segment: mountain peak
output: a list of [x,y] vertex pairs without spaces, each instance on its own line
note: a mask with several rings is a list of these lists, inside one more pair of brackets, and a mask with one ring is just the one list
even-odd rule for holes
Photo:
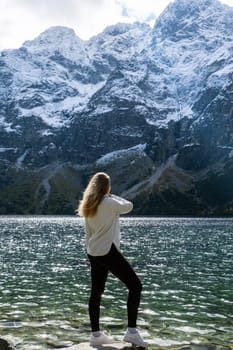
[[183,30],[186,34],[197,33],[198,27],[204,28],[208,28],[208,30],[221,31],[223,28],[225,35],[226,32],[231,33],[232,29],[232,22],[233,8],[225,5],[217,0],[195,0],[191,1],[187,0],[175,0],[174,2],[170,3],[157,20],[153,29],[154,34],[161,39],[172,38],[176,41],[179,37],[183,37],[182,32]]
[[43,50],[43,48],[57,48],[67,46],[79,46],[84,42],[76,35],[74,30],[70,28],[62,26],[54,26],[49,28],[40,34],[38,37],[31,41],[27,41],[22,45],[25,47],[30,50],[35,48],[38,52],[38,49]]
[[200,11],[214,6],[215,7],[221,7],[225,5],[221,4],[219,0],[191,0],[193,1],[185,0],[176,0],[174,1],[168,5],[169,10],[174,9],[172,8],[177,8],[182,9],[180,8],[191,9],[195,9]]

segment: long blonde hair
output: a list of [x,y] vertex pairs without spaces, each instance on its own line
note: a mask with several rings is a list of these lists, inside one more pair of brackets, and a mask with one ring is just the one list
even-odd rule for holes
[[87,217],[91,217],[95,215],[97,211],[98,206],[105,195],[109,192],[110,188],[110,178],[106,173],[102,172],[98,172],[91,178],[83,194],[83,197],[76,212],[81,216]]

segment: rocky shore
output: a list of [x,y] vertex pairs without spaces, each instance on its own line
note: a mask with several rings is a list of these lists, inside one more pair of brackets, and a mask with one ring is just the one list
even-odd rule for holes
[[[223,344],[225,343],[219,344],[208,343],[192,344],[193,343],[185,345],[178,347],[174,348],[176,347],[163,348],[163,349],[172,350],[232,350],[233,348],[233,343],[231,344]],[[130,350],[133,348],[128,344],[120,342],[115,343],[108,345],[97,346],[99,350]],[[89,346],[89,342],[84,342],[68,347],[60,348],[60,350],[93,350],[97,349],[96,347]],[[16,350],[16,348],[9,343],[9,342],[4,339],[0,339],[0,350]],[[151,350],[156,350],[161,349],[161,347],[154,345],[150,345],[149,348]]]
[[[108,345],[99,346],[98,345],[98,350],[104,349],[102,350],[116,350],[118,349],[123,350],[127,350],[132,349],[131,347],[119,342],[120,343],[116,343]],[[92,350],[97,349],[97,347],[94,347],[90,346],[88,342],[84,342],[77,345],[72,346],[72,347],[60,349],[63,350]]]
[[[202,343],[198,344],[187,344],[187,345],[175,348],[176,347],[164,347],[162,348],[158,346],[154,345],[150,345],[148,349],[153,350],[163,349],[172,350],[232,350],[232,345],[228,344],[222,344],[222,345],[207,343]],[[118,342],[120,343],[116,343],[108,345],[98,346],[98,348],[98,350],[132,350],[131,346],[124,343]],[[73,346],[60,349],[61,350],[92,350],[97,349],[96,347],[94,347],[90,346],[88,342],[84,342]]]
[[13,346],[9,344],[9,342],[4,339],[1,339],[0,337],[0,350],[16,350]]

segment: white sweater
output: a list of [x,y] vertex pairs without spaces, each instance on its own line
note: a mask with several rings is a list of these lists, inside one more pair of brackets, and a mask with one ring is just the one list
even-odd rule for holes
[[101,256],[106,255],[110,250],[113,242],[118,249],[120,248],[120,239],[119,214],[125,214],[131,211],[133,207],[132,203],[120,197],[113,195],[110,197],[104,197],[98,207],[97,212],[93,217],[85,217],[86,235],[86,239],[87,251],[89,255],[96,256]]

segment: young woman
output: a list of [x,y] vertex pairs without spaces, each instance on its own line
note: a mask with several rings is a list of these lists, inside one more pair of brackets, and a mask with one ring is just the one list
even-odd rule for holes
[[89,313],[92,331],[90,343],[93,346],[112,343],[115,340],[100,330],[99,322],[101,297],[104,291],[106,281],[109,271],[122,281],[128,289],[128,299],[127,303],[128,321],[128,328],[124,337],[124,341],[143,347],[147,346],[136,328],[137,317],[142,285],[134,270],[120,252],[120,241],[119,214],[125,214],[131,211],[133,207],[132,203],[124,199],[110,193],[111,189],[110,177],[106,173],[100,172],[93,176],[85,190],[78,209],[78,214],[85,218],[86,243],[88,256],[91,268],[91,278],[92,284],[89,302]]

